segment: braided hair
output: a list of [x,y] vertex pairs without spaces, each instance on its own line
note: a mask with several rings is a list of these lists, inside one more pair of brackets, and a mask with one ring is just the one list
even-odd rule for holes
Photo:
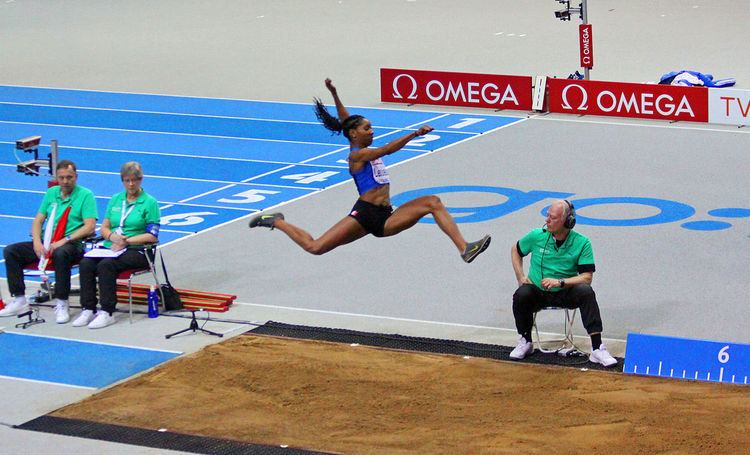
[[350,140],[349,131],[356,128],[364,118],[362,115],[351,115],[342,121],[330,114],[320,99],[314,97],[314,111],[317,117],[322,123],[324,127],[332,132],[332,134],[340,134],[343,132],[346,138]]

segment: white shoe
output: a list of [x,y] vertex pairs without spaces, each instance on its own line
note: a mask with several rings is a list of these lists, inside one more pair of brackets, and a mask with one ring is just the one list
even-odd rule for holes
[[70,318],[68,301],[60,299],[56,299],[55,313],[56,319],[57,324],[63,324],[68,322]]
[[509,357],[513,360],[521,360],[525,358],[529,354],[533,353],[534,348],[532,342],[528,341],[522,336],[520,336],[517,345],[510,354]]
[[30,307],[25,297],[26,296],[15,296],[13,300],[6,305],[4,309],[0,310],[0,317],[7,317],[14,316],[30,311]]
[[96,316],[92,310],[84,309],[77,318],[76,318],[72,324],[72,326],[76,327],[80,327],[88,325]]
[[599,349],[593,350],[592,354],[589,357],[589,361],[600,364],[606,367],[609,367],[617,364],[617,360],[608,352],[605,345],[601,343]]
[[115,323],[116,321],[115,317],[104,310],[97,312],[96,316],[88,325],[88,329],[97,329],[106,327]]

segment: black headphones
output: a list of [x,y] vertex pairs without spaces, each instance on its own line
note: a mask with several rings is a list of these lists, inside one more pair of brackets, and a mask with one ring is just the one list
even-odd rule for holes
[[569,212],[564,222],[564,227],[568,229],[573,229],[576,223],[576,217],[575,208],[573,204],[567,200],[563,200],[568,206]]

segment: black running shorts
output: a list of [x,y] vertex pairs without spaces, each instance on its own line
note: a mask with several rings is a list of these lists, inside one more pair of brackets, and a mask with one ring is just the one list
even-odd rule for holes
[[386,206],[379,206],[361,200],[357,200],[349,215],[359,222],[362,227],[369,233],[377,237],[384,237],[384,228],[386,221],[393,213],[393,209],[390,205]]

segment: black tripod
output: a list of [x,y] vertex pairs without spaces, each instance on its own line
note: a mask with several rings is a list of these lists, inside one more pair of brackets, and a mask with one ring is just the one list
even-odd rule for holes
[[185,329],[166,335],[165,334],[165,338],[168,339],[174,336],[192,330],[193,332],[200,331],[212,335],[219,337],[223,337],[223,334],[215,332],[199,327],[196,317],[196,312],[201,310],[189,310],[192,314],[192,318],[189,327]]

